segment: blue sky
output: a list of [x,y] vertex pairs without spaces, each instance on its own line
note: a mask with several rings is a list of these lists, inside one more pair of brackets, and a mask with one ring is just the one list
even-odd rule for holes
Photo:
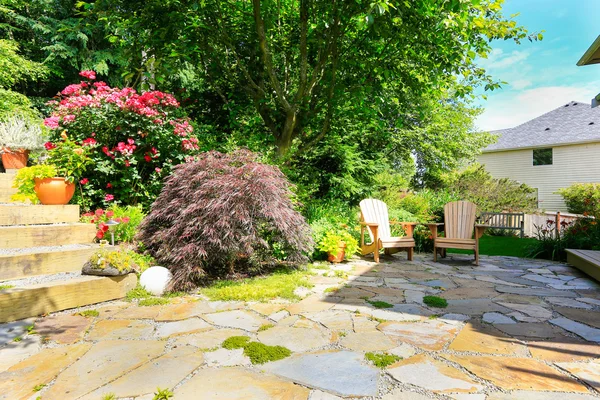
[[503,9],[506,16],[517,13],[516,21],[532,32],[544,31],[544,39],[540,42],[531,42],[527,40],[518,45],[511,41],[498,41],[492,43],[493,51],[487,59],[480,62],[494,78],[508,82],[502,89],[485,93],[488,98],[480,101],[480,105],[485,111],[476,121],[477,128],[484,130],[492,130],[512,127],[529,120],[573,100],[590,103],[592,97],[600,92],[600,65],[577,67],[576,63],[600,33],[600,0],[506,0]]

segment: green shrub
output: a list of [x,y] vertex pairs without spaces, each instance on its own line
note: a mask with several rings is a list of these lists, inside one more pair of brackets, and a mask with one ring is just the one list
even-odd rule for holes
[[57,169],[52,165],[34,165],[36,166],[27,167],[19,169],[13,181],[13,187],[17,189],[17,193],[11,196],[11,201],[23,202],[28,200],[35,204],[40,203],[34,190],[36,178],[41,179],[57,176]]
[[462,200],[467,200],[476,204],[479,212],[499,212],[503,211],[516,212],[525,212],[537,210],[537,200],[535,196],[535,189],[515,181],[506,178],[498,179],[493,178],[480,164],[473,164],[467,168],[459,171],[455,171],[444,176],[444,186],[458,194]]
[[322,251],[334,255],[338,253],[340,244],[342,242],[346,244],[345,253],[345,257],[348,258],[354,254],[358,251],[359,247],[358,241],[347,231],[342,230],[328,231],[318,244],[318,248]]
[[446,308],[448,304],[446,299],[436,296],[424,296],[423,299],[423,303],[424,303],[429,306],[437,308]]
[[402,357],[396,355],[385,353],[381,353],[367,352],[365,355],[365,359],[372,362],[375,366],[382,369],[398,361],[402,360]]
[[600,216],[600,183],[576,183],[566,188],[558,189],[558,193],[563,197],[569,212],[571,213],[596,216]]

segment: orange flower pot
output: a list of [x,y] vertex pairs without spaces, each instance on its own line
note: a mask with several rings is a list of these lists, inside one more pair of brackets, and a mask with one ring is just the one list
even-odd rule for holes
[[328,253],[328,261],[331,262],[335,263],[339,263],[343,261],[345,257],[345,251],[346,245],[344,242],[340,242],[337,254]]
[[12,150],[8,148],[4,148],[2,155],[2,162],[5,169],[19,169],[23,168],[27,166],[28,159],[30,151],[24,149]]
[[37,196],[41,203],[45,205],[64,205],[69,203],[75,192],[75,184],[66,182],[65,178],[57,177],[52,178],[45,178],[43,179],[35,178],[35,185],[34,189]]

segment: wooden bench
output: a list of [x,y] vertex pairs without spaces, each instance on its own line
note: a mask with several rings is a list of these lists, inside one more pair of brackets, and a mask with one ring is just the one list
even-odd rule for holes
[[480,216],[480,220],[482,224],[486,224],[489,228],[500,229],[516,230],[520,231],[520,237],[523,238],[524,236],[524,229],[525,213],[505,213],[483,212]]
[[577,268],[588,275],[595,279],[595,280],[600,281],[600,251],[588,250],[584,250],[566,249],[567,255],[567,263]]

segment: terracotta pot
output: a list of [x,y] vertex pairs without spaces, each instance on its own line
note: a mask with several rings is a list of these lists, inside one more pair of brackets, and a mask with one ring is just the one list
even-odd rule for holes
[[35,192],[41,203],[45,205],[64,205],[69,203],[75,192],[75,183],[66,183],[65,178],[57,177],[53,178],[45,178],[43,179],[35,178]]
[[340,242],[339,245],[337,254],[328,253],[328,261],[331,262],[335,263],[339,263],[343,261],[345,257],[345,251],[346,245],[344,242]]
[[8,148],[4,148],[2,155],[2,162],[5,169],[20,169],[26,167],[30,151],[23,149],[12,150]]

